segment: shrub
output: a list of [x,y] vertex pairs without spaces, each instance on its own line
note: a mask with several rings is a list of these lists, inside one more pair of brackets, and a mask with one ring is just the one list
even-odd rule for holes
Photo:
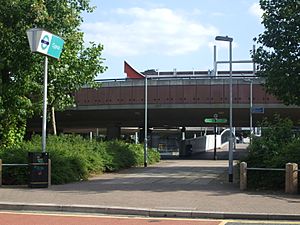
[[[23,167],[17,166],[19,167],[3,167],[2,174],[2,182],[5,184],[12,185],[23,184],[27,183],[28,179],[27,171],[27,167]],[[10,147],[12,148],[7,148],[0,150],[0,159],[2,159],[2,163],[27,164],[27,153],[28,152],[23,149],[15,147]]]
[[[86,140],[80,136],[72,135],[63,135],[59,136],[48,136],[47,141],[47,151],[50,155],[52,166],[52,184],[62,184],[82,180],[86,180],[90,175],[108,172],[117,171],[124,168],[128,168],[134,166],[138,166],[143,164],[143,145],[129,144],[122,141],[117,141],[101,142]],[[27,158],[28,152],[40,152],[41,138],[40,136],[35,136],[29,141],[21,143],[20,147],[12,149],[6,149],[0,150],[0,157],[4,163],[27,163]],[[22,173],[18,170],[15,172],[7,172],[5,177],[18,177],[19,182],[26,183],[27,177],[26,171]],[[149,163],[154,163],[159,161],[159,153],[149,148]]]
[[[273,120],[269,121],[265,119],[262,123],[262,137],[254,137],[250,146],[249,147],[249,155],[242,161],[247,161],[248,167],[271,168],[285,168],[285,163],[291,162],[300,163],[300,139],[292,130],[293,126],[292,121],[288,119],[284,119],[276,115]],[[248,182],[250,188],[277,189],[282,189],[284,186],[284,177],[285,173],[282,171],[249,171]]]

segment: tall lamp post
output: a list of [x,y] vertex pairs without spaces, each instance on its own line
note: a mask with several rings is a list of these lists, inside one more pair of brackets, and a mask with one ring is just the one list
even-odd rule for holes
[[[253,80],[251,80],[250,87],[250,143],[252,143],[252,137],[254,133],[253,130],[253,117],[252,113],[253,103]],[[253,77],[257,76],[256,75],[256,64],[253,58]],[[253,54],[254,56],[256,51],[256,47],[254,44],[253,46]]]
[[232,37],[224,36],[216,36],[215,39],[217,41],[225,41],[229,42],[229,61],[230,79],[230,87],[229,91],[230,97],[230,109],[229,116],[230,126],[229,145],[229,161],[228,176],[229,182],[233,183],[233,139],[232,116],[232,45],[233,39]]
[[[250,86],[250,113],[249,111],[250,119],[250,143],[252,143],[252,138],[254,133],[253,126],[253,95],[253,81],[256,75],[256,64],[254,60],[252,60],[253,62],[253,71],[252,78],[246,79],[244,79],[244,81],[249,82]],[[253,55],[255,54],[256,48],[254,44],[253,46],[253,50],[252,50]]]
[[248,78],[250,79],[244,79],[245,82],[249,82],[250,86],[249,88],[250,90],[250,103],[249,110],[250,120],[249,118],[250,124],[250,143],[252,142],[253,128],[253,117],[252,113],[253,103],[253,78]]
[[147,148],[148,142],[147,135],[148,137],[147,131],[148,127],[147,124],[148,126],[147,122],[148,120],[147,116],[148,118],[147,112],[148,114],[148,92],[147,94],[148,90],[147,92],[148,87],[147,80],[147,72],[145,75],[145,113],[144,130],[145,128],[144,133],[144,137],[145,135],[144,140],[144,167],[147,167],[148,163],[148,159],[147,158],[148,152]]

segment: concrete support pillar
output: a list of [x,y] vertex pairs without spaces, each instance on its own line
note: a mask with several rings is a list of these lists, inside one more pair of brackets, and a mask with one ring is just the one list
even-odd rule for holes
[[118,126],[113,126],[115,127],[111,127],[107,128],[107,140],[109,140],[120,139],[121,135],[121,128]]
[[139,143],[138,136],[138,132],[135,132],[135,144],[138,144]]
[[289,194],[296,194],[298,191],[298,164],[294,163],[287,163],[286,166],[285,183],[285,192]]
[[91,142],[93,138],[93,132],[89,132],[89,137]]
[[186,128],[184,127],[183,126],[181,130],[182,138],[181,140],[185,140],[185,136]]
[[240,167],[240,190],[246,190],[247,188],[247,163],[245,162],[241,162]]

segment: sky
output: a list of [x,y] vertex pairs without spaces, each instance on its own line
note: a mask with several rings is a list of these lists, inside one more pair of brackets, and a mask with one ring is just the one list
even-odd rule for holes
[[[261,19],[262,11],[259,6],[258,0],[145,0],[91,0],[91,5],[96,7],[93,13],[83,13],[84,21],[80,29],[84,32],[85,43],[91,42],[104,44],[103,58],[105,58],[104,64],[108,67],[107,71],[96,78],[101,79],[124,78],[124,60],[140,72],[150,69],[161,71],[185,71],[213,69],[213,46],[217,45],[217,60],[228,60],[229,50],[229,42],[215,41],[217,35],[233,37],[233,60],[250,60],[250,51],[255,43],[252,39],[264,31]],[[252,64],[234,64],[232,69],[252,69]]]

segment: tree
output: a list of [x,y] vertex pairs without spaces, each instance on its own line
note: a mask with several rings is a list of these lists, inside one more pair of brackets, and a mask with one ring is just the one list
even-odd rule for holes
[[102,59],[100,54],[103,49],[102,45],[97,45],[92,42],[91,46],[85,49],[73,52],[74,56],[79,55],[78,57],[68,58],[67,54],[62,55],[61,62],[65,63],[56,66],[51,64],[50,68],[51,74],[50,78],[52,78],[48,86],[48,90],[49,94],[48,103],[50,107],[51,111],[51,116],[54,134],[56,134],[56,128],[55,122],[54,109],[63,110],[67,107],[72,106],[74,103],[73,93],[78,90],[84,85],[89,85],[90,87],[94,87],[98,86],[94,81],[95,76],[100,73],[104,72],[105,68],[102,64]]
[[50,107],[55,107],[61,110],[68,106],[72,103],[72,93],[77,90],[85,84],[93,86],[95,77],[106,69],[103,65],[103,60],[101,57],[103,46],[90,43],[89,47],[85,47],[83,39],[83,34],[80,30],[80,26],[83,20],[81,13],[85,11],[92,12],[93,8],[90,7],[89,0],[62,0],[58,1],[50,0],[13,0],[9,1],[3,1],[0,5],[0,72],[1,76],[0,83],[0,145],[7,146],[15,144],[22,140],[25,132],[26,124],[27,119],[31,117],[34,112],[41,112],[43,76],[43,57],[39,55],[33,54],[30,51],[26,34],[26,30],[35,27],[40,27],[50,31],[60,36],[65,40],[65,44],[62,55],[60,60],[49,59],[49,84],[48,103]]
[[[282,118],[278,115],[274,115],[274,118],[266,118],[259,124],[262,128],[262,132],[260,137],[254,137],[248,148],[249,153],[245,159],[243,159],[250,167],[267,168],[284,168],[286,163],[292,162],[293,163],[300,163],[300,157],[299,151],[300,141],[299,136],[293,129],[293,122],[287,118]],[[284,173],[276,171],[252,171],[250,176],[248,178],[248,183],[250,187],[271,189],[284,188]]]
[[266,30],[258,36],[257,43],[263,46],[260,46],[254,55],[254,59],[259,65],[258,75],[265,78],[265,86],[268,92],[273,94],[283,101],[286,104],[291,104],[300,105],[300,25],[300,0],[260,0],[260,5],[263,11],[264,10],[262,23]]

